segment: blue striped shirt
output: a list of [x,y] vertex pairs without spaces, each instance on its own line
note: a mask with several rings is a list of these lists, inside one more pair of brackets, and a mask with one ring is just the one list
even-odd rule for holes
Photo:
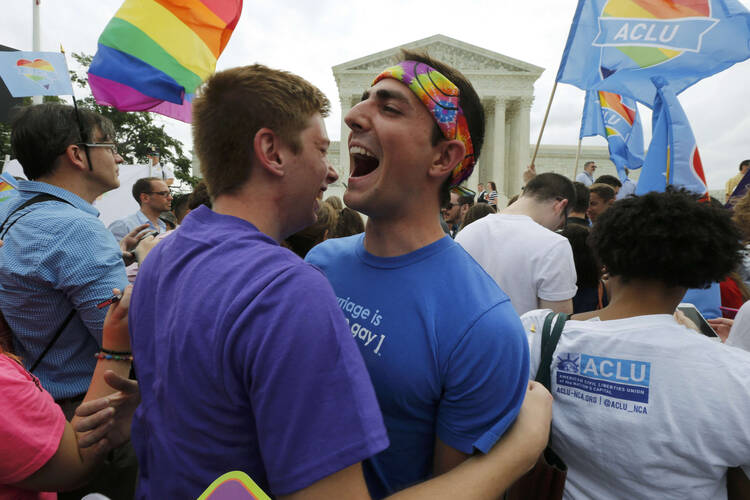
[[150,227],[160,233],[166,232],[167,228],[165,222],[160,219],[158,221],[158,226],[155,226],[141,210],[138,210],[137,212],[126,217],[115,221],[110,224],[108,228],[113,234],[118,241],[125,237],[128,233],[137,227],[148,223]]
[[95,305],[111,296],[113,287],[123,289],[128,283],[118,242],[98,218],[98,210],[78,196],[62,188],[41,182],[19,181],[18,196],[0,205],[0,224],[17,206],[41,193],[49,193],[71,203],[48,201],[32,205],[14,214],[6,226],[22,214],[29,212],[4,235],[4,244],[0,249],[0,308],[14,333],[14,347],[27,368],[39,357],[74,306],[77,312],[35,371],[43,386],[56,400],[86,393],[96,362],[94,355],[101,344],[102,328],[106,309],[98,310]]

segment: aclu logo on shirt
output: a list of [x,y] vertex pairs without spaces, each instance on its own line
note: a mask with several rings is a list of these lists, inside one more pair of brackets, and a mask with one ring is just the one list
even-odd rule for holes
[[650,362],[596,356],[580,353],[562,353],[557,356],[556,377],[557,388],[555,393],[580,399],[586,402],[633,413],[647,414],[651,375],[651,366]]

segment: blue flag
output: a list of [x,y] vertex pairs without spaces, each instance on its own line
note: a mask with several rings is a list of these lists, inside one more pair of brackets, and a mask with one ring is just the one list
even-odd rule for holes
[[13,97],[24,97],[44,95],[73,95],[73,90],[64,54],[55,52],[35,52],[11,51],[9,52],[0,52],[0,76]]
[[701,79],[714,74],[750,57],[750,12],[736,0],[579,0],[557,77],[558,81],[574,85],[584,90],[603,90],[632,97],[650,107],[654,104],[655,90],[650,80],[652,76],[661,76],[668,81],[673,91],[678,94]]
[[696,142],[687,118],[674,92],[667,86],[664,78],[654,77],[653,83],[657,89],[652,121],[652,138],[636,190],[636,195],[640,195],[653,191],[663,192],[668,185],[684,188],[700,195],[707,195],[707,186]]
[[615,164],[620,178],[624,180],[627,176],[625,169],[639,169],[643,163],[643,132],[635,101],[631,98],[623,97],[619,95],[603,91],[587,91],[582,122],[581,126],[580,137],[599,135],[607,139],[611,160]]

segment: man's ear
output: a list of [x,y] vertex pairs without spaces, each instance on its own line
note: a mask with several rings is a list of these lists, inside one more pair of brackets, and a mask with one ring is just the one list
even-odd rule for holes
[[282,163],[282,157],[280,149],[281,145],[281,139],[274,131],[268,128],[262,128],[256,132],[253,141],[253,154],[262,168],[272,175],[280,177],[284,177],[284,169]]
[[428,174],[435,177],[443,177],[451,172],[465,157],[465,146],[463,142],[459,140],[441,140],[437,146],[437,155],[430,168]]
[[88,159],[84,147],[73,144],[67,146],[64,152],[61,156],[64,156],[64,161],[72,165],[76,168],[83,171],[89,170],[88,163]]
[[560,213],[564,213],[565,209],[568,205],[569,201],[568,199],[563,199],[558,201],[558,205],[560,208]]

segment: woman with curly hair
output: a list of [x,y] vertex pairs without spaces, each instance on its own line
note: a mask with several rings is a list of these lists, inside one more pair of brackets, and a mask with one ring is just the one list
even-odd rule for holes
[[[740,467],[750,474],[750,426],[746,425],[750,407],[750,353],[723,345],[678,323],[672,315],[688,288],[704,287],[723,278],[739,263],[740,237],[727,212],[699,202],[687,192],[670,191],[623,199],[599,216],[589,240],[610,276],[610,304],[602,310],[573,315],[570,320],[549,316],[550,310],[530,311],[521,318],[529,337],[532,377],[540,368],[541,334],[561,322],[562,331],[551,361],[553,417],[550,445],[568,465],[565,498],[655,498],[688,499],[726,498],[728,469]],[[746,481],[741,469],[733,469],[731,477]]]

